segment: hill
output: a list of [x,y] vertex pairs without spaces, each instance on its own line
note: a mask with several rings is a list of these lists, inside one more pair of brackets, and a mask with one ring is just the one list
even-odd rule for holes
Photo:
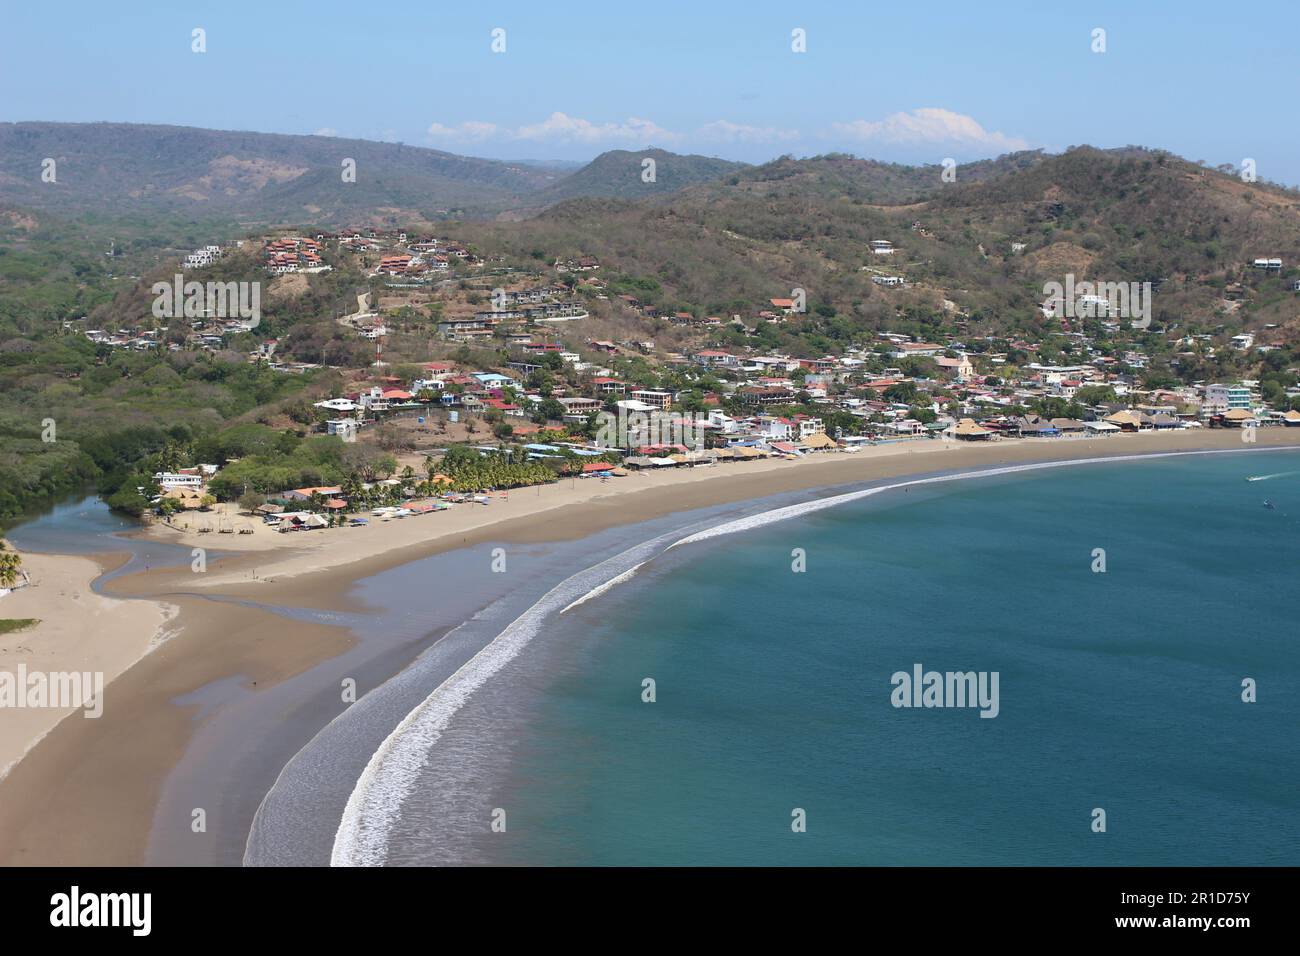
[[[538,206],[547,206],[576,197],[603,198],[644,199],[675,192],[697,184],[708,182],[749,168],[746,164],[698,155],[682,155],[654,148],[638,151],[614,150],[603,153],[581,169],[536,193],[532,198]],[[645,181],[646,159],[654,160],[653,181]]]
[[[1064,327],[1040,313],[1044,284],[1074,274],[1077,280],[1156,283],[1155,326],[1192,330],[1290,321],[1296,304],[1286,285],[1300,256],[1300,195],[1265,183],[1243,183],[1236,175],[1205,168],[1160,151],[1078,148],[1053,157],[1029,152],[957,169],[956,182],[942,182],[939,167],[900,167],[837,156],[777,161],[659,199],[639,202],[585,199],[564,202],[521,224],[466,227],[482,246],[523,256],[540,249],[548,256],[595,255],[605,272],[642,280],[638,297],[664,310],[746,315],[770,297],[786,297],[795,286],[806,289],[810,306],[822,305],[835,316],[811,315],[781,328],[786,346],[817,350],[865,330],[911,323],[918,334],[958,318],[972,332],[1039,334]],[[1249,267],[1257,257],[1281,257],[1288,267],[1282,274],[1265,274]],[[893,255],[872,256],[870,242],[879,239],[893,243]],[[1242,300],[1225,302],[1227,286],[1241,284]],[[903,287],[881,287],[872,278],[904,278]]]

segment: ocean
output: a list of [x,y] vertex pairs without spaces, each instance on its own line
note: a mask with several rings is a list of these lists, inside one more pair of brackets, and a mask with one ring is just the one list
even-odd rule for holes
[[[390,739],[402,780],[374,759],[351,808],[384,835],[373,855],[335,848],[335,862],[627,865],[1293,865],[1300,861],[1299,651],[1295,575],[1300,562],[1300,454],[1288,451],[1172,457],[1030,470],[886,490],[827,508],[798,503],[786,520],[744,519],[731,531],[641,556],[636,573],[601,591],[590,577],[528,617],[524,645],[439,717],[433,734],[419,721]],[[997,716],[970,707],[895,707],[892,674],[924,670],[998,674]],[[1244,702],[1243,681],[1254,681],[1255,702]]]

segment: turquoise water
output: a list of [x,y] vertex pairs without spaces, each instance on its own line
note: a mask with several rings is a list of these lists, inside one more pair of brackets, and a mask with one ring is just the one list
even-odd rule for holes
[[[567,614],[547,643],[559,648],[544,693],[514,746],[510,776],[493,798],[509,812],[509,832],[486,842],[497,862],[562,864],[1169,864],[1300,864],[1300,648],[1297,644],[1296,570],[1300,565],[1300,455],[1288,452],[1091,465],[900,491],[668,552],[631,580]],[[1000,674],[999,715],[982,720],[975,709],[899,709],[890,705],[891,675],[918,663],[928,670],[995,671]],[[1258,683],[1258,703],[1242,702],[1242,679]],[[793,548],[806,551],[806,573],[791,572]],[[806,810],[807,832],[791,831],[793,809]],[[1091,832],[1094,807],[1106,812],[1106,833]],[[656,703],[641,702],[646,677],[656,680]],[[1106,572],[1092,571],[1096,548],[1105,549]]]

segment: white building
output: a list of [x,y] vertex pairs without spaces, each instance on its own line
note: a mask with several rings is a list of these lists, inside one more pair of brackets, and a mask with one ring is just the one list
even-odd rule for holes
[[154,478],[165,491],[174,488],[187,488],[200,489],[203,485],[203,479],[201,475],[194,475],[179,473],[169,473],[162,472],[154,474]]
[[798,421],[799,434],[799,438],[803,439],[815,434],[824,434],[826,429],[823,421],[819,418],[809,418]]
[[327,432],[331,435],[337,435],[345,442],[355,442],[357,434],[358,424],[355,419],[332,419],[327,421]]
[[631,392],[631,398],[651,405],[658,409],[667,409],[671,406],[673,397],[671,392],[651,389],[639,389]]

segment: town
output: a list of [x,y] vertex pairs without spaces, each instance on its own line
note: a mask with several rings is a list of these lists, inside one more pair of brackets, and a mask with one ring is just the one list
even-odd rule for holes
[[[1043,318],[1061,327],[1038,342],[1021,337],[951,336],[928,342],[912,334],[881,331],[834,354],[808,359],[746,343],[768,326],[800,322],[802,290],[754,304],[750,314],[665,313],[634,295],[592,255],[555,259],[549,269],[521,268],[450,237],[359,229],[250,239],[206,248],[185,258],[184,268],[197,272],[239,254],[261,265],[271,286],[333,271],[349,271],[365,284],[352,311],[339,311],[332,323],[349,344],[345,362],[302,361],[300,346],[273,336],[256,342],[246,323],[205,314],[166,325],[84,333],[104,348],[229,353],[242,343],[248,364],[312,379],[313,400],[292,423],[302,437],[325,436],[372,449],[373,462],[333,484],[279,488],[264,473],[245,473],[239,457],[155,472],[156,488],[139,490],[163,516],[239,499],[247,514],[285,531],[353,523],[430,513],[458,503],[485,503],[509,487],[574,477],[610,480],[636,470],[711,467],[771,458],[794,460],[901,442],[1050,441],[1182,429],[1300,427],[1300,387],[1250,379],[1143,387],[1149,356],[1136,339],[1116,345],[1125,325],[1088,283],[1057,289],[1042,301]],[[1264,361],[1277,347],[1247,335],[1185,335],[1173,341],[1180,355],[1251,352]],[[648,338],[594,338],[582,331],[597,317],[634,318],[690,344],[665,347]],[[450,448],[501,465],[495,474],[460,457],[458,473]],[[874,240],[863,255],[875,260],[896,254],[889,240]],[[235,531],[234,518],[199,525],[199,530]],[[1280,259],[1253,262],[1250,267],[1277,273]],[[412,360],[420,351],[445,357]]]

